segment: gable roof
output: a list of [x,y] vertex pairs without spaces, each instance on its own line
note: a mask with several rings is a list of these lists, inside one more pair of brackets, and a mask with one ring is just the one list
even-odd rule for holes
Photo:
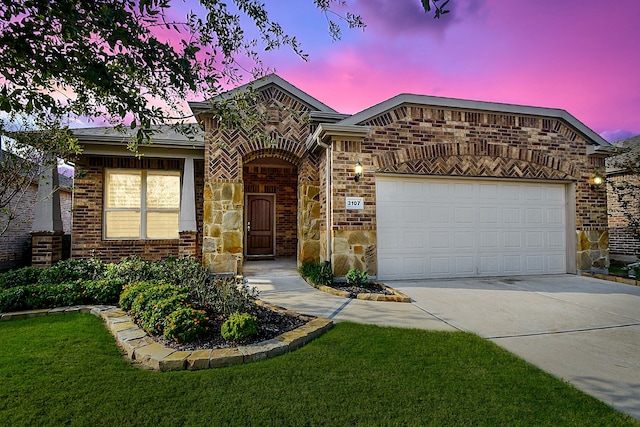
[[[270,74],[268,75],[235,88],[214,97],[213,100],[223,100],[231,98],[238,93],[246,91],[249,87],[255,91],[259,91],[267,88],[270,86],[276,86],[294,98],[306,105],[312,110],[328,113],[337,113],[337,111],[311,96],[280,77],[276,74]],[[208,101],[202,101],[198,102],[189,102],[188,104],[195,116],[205,112],[210,111],[212,107],[212,103]]]
[[607,141],[566,111],[561,109],[528,106],[469,100],[410,94],[400,94],[366,109],[343,120],[338,123],[348,125],[357,125],[404,104],[413,104],[481,111],[490,111],[502,113],[528,115],[561,119],[585,136],[593,145],[606,147],[611,146]]

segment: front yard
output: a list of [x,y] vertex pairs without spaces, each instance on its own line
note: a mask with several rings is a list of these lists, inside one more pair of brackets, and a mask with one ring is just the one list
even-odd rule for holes
[[297,351],[262,362],[210,370],[161,373],[141,370],[125,358],[100,320],[92,315],[70,314],[0,322],[0,424],[15,426],[125,426],[196,426],[404,425],[462,426],[467,425],[541,425],[609,426],[640,425],[634,420],[526,363],[496,346],[471,334],[435,332],[340,323],[323,336]]

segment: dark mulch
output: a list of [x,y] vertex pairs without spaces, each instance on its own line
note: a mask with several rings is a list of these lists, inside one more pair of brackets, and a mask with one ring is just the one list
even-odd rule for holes
[[208,327],[209,334],[201,339],[190,343],[180,344],[173,341],[167,340],[160,336],[151,337],[156,341],[167,347],[178,350],[186,351],[203,350],[225,348],[231,348],[241,345],[246,345],[260,342],[272,339],[281,334],[297,328],[307,323],[306,319],[277,312],[265,307],[254,305],[252,310],[249,313],[257,317],[260,327],[258,333],[238,342],[227,342],[220,334],[221,326],[227,318],[217,315],[210,315]]
[[338,290],[349,292],[349,298],[356,298],[357,294],[364,293],[371,293],[385,295],[393,295],[393,293],[382,285],[376,282],[372,282],[364,286],[351,286],[345,283],[335,283],[335,282],[328,286]]

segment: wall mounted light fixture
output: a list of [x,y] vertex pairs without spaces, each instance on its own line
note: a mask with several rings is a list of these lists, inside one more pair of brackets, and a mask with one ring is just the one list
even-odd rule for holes
[[359,182],[363,172],[363,167],[359,160],[354,169],[355,176],[354,174],[354,180],[355,182]]
[[591,189],[591,190],[595,190],[598,187],[602,185],[604,181],[602,177],[600,176],[595,176],[590,179]]

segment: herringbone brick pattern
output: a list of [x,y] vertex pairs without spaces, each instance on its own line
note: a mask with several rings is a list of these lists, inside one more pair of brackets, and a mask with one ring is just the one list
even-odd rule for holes
[[384,127],[399,121],[424,121],[438,123],[456,123],[484,127],[491,127],[528,128],[539,129],[544,132],[551,132],[556,133],[570,141],[586,142],[583,138],[563,122],[555,119],[509,114],[499,114],[488,112],[470,111],[451,109],[430,108],[421,106],[401,105],[392,110],[370,119],[360,124],[375,127]]
[[570,178],[567,174],[544,166],[519,160],[489,157],[471,156],[452,156],[427,159],[418,159],[380,169],[380,172],[426,175],[459,176],[484,177],[503,177],[525,179],[552,179],[565,180]]
[[496,177],[563,179],[568,179],[576,173],[575,166],[567,162],[560,160],[547,151],[533,149],[529,148],[509,146],[504,144],[470,143],[451,142],[453,143],[435,143],[387,152],[375,157],[378,171],[435,175],[491,176]]
[[213,120],[205,120],[205,130],[208,134],[208,141],[206,155],[208,168],[207,175],[207,180],[236,180],[241,179],[241,163],[250,158],[256,158],[253,153],[262,153],[257,156],[272,154],[284,158],[281,153],[291,153],[294,157],[288,156],[287,160],[298,165],[305,153],[305,141],[309,134],[308,113],[310,108],[276,87],[267,87],[258,94],[259,104],[256,108],[259,112],[263,113],[263,117],[248,127],[240,128],[219,130]]

